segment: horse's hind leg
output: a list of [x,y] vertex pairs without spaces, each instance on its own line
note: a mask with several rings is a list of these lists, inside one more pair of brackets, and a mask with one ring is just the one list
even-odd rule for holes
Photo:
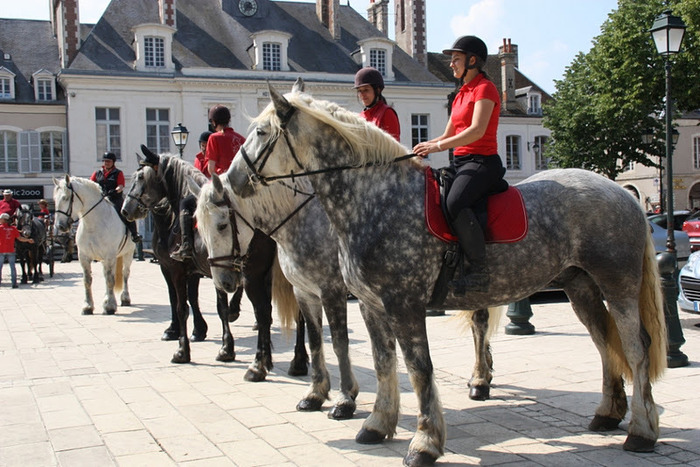
[[208,326],[202,315],[198,301],[198,288],[201,277],[195,273],[187,277],[187,296],[193,316],[193,331],[190,339],[195,342],[200,342],[206,339],[208,330]]
[[289,366],[288,375],[296,377],[308,375],[309,356],[306,350],[305,342],[306,328],[306,321],[303,314],[299,313],[296,322],[296,340],[294,350],[294,356]]
[[[469,397],[473,400],[487,400],[490,396],[490,385],[492,378],[492,367],[493,363],[489,340],[490,311],[486,309],[480,309],[471,313],[471,318],[470,322],[472,331],[475,349],[475,361],[472,376],[469,383],[470,388]],[[493,312],[498,313],[495,309]]]
[[121,306],[131,306],[130,292],[129,294],[128,282],[130,275],[130,269],[133,259],[133,252],[123,256],[123,264],[122,268],[123,282],[123,288],[122,292],[120,296],[120,302]]
[[616,429],[625,416],[628,406],[622,377],[616,366],[608,347],[609,315],[602,298],[600,289],[586,273],[582,272],[563,287],[577,316],[587,329],[602,359],[603,379],[602,400],[595,412],[595,415],[588,428],[593,431],[608,431]]
[[91,288],[92,282],[91,259],[83,256],[79,254],[79,258],[80,262],[83,272],[83,281],[85,292],[85,299],[84,304],[82,310],[82,314],[87,315],[93,314],[94,308],[94,304],[92,292]]
[[312,377],[310,386],[303,398],[297,405],[296,409],[299,411],[316,411],[320,410],[324,402],[329,398],[330,386],[330,377],[325,362],[323,347],[322,312],[320,302],[316,299],[308,297],[303,297],[297,293],[297,300],[300,307],[301,313],[305,316],[305,320],[308,331],[308,337],[311,354]]
[[337,420],[352,418],[356,408],[355,400],[359,392],[359,386],[354,376],[349,355],[349,342],[347,326],[347,293],[344,289],[333,295],[333,300],[324,300],[324,307],[328,321],[332,339],[332,343],[338,362],[340,377],[340,390],[327,416]]

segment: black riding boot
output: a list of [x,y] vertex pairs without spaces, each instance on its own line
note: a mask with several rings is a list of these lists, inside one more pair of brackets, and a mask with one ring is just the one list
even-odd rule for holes
[[181,244],[178,250],[175,251],[170,255],[172,259],[179,261],[183,261],[188,258],[192,258],[193,254],[192,244],[193,230],[193,221],[192,214],[186,210],[181,210],[179,216],[181,231]]
[[462,209],[452,224],[452,228],[459,240],[459,244],[468,263],[466,272],[449,283],[456,295],[461,296],[468,292],[487,292],[490,280],[488,268],[486,262],[485,241],[483,231],[475,215],[471,209]]
[[141,235],[139,235],[137,231],[136,223],[135,221],[131,221],[126,223],[127,228],[131,234],[133,243],[139,243],[142,239]]

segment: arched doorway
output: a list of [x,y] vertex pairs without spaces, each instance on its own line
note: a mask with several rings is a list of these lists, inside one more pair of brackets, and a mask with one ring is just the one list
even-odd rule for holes
[[688,198],[688,204],[690,211],[696,208],[700,208],[700,182],[694,184],[689,191]]

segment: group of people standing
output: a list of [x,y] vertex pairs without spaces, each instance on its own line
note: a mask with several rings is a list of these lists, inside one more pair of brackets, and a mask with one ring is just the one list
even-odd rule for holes
[[33,239],[23,237],[17,227],[13,224],[17,211],[21,209],[19,201],[13,198],[13,191],[6,188],[3,192],[3,198],[0,202],[0,283],[2,278],[2,269],[6,260],[10,266],[11,280],[12,288],[17,288],[16,260],[15,241],[34,243]]
[[[497,130],[500,112],[500,100],[498,90],[483,71],[488,57],[487,46],[476,36],[464,36],[457,39],[452,47],[442,52],[451,56],[450,67],[461,86],[453,102],[450,117],[444,131],[440,136],[416,145],[412,150],[417,156],[425,157],[432,153],[453,149],[454,156],[451,165],[455,173],[446,208],[448,219],[468,263],[468,271],[452,286],[461,293],[468,291],[487,291],[489,282],[489,274],[485,259],[485,242],[483,230],[472,208],[481,199],[495,186],[502,183],[505,172],[497,149]],[[199,140],[200,150],[195,159],[195,166],[210,179],[212,173],[223,174],[246,139],[230,127],[231,113],[224,105],[215,105],[208,111],[209,130],[201,134]],[[385,131],[396,139],[400,140],[400,125],[397,113],[387,102],[382,93],[385,86],[382,74],[374,68],[367,67],[358,71],[355,77],[354,88],[363,107],[361,116]],[[109,152],[104,155],[104,166],[90,178],[102,186],[103,192],[119,210],[123,200],[124,177],[122,172],[114,166],[115,155]],[[182,260],[192,256],[193,234],[193,215],[197,203],[193,195],[181,201],[179,218],[182,234],[181,246],[170,255],[175,259]],[[140,240],[134,223],[125,221],[135,242]]]

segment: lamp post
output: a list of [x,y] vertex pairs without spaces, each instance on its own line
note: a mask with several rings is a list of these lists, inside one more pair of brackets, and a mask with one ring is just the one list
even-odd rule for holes
[[650,30],[658,52],[664,57],[665,65],[665,115],[666,177],[667,251],[657,255],[664,293],[665,315],[668,332],[669,347],[668,356],[668,366],[672,368],[689,365],[688,357],[680,351],[681,345],[685,343],[678,315],[677,305],[678,289],[677,285],[678,271],[674,229],[673,174],[672,156],[673,152],[672,106],[671,97],[671,67],[670,56],[679,53],[686,27],[680,17],[673,16],[670,10],[666,10],[656,18]]
[[181,125],[183,124],[179,123],[172,129],[171,134],[172,138],[179,151],[180,158],[184,157],[183,156],[183,150],[187,143],[188,135],[189,133],[186,127]]

